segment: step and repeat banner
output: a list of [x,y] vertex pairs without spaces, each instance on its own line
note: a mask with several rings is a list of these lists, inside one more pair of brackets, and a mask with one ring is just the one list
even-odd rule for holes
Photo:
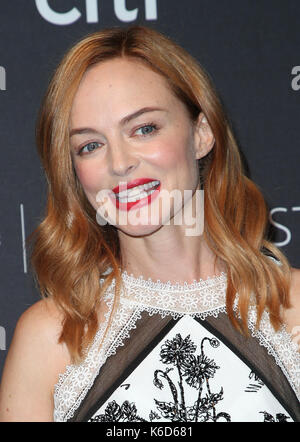
[[300,4],[297,0],[61,0],[9,0],[0,3],[0,178],[0,376],[17,320],[23,311],[40,298],[30,272],[28,252],[24,241],[37,225],[44,212],[46,196],[45,181],[35,147],[35,124],[40,103],[51,74],[64,53],[73,43],[88,33],[107,27],[134,24],[148,25],[168,35],[190,52],[206,69],[216,86],[233,127],[250,176],[261,188],[268,204],[273,241],[282,249],[295,267],[300,267],[300,53],[300,32],[299,28]]

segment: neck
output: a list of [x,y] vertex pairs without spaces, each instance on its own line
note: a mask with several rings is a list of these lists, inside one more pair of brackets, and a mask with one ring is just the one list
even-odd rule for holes
[[202,235],[200,236],[188,236],[182,235],[182,231],[179,226],[169,226],[164,226],[153,234],[146,237],[130,237],[119,231],[122,262],[122,269],[136,277],[141,275],[146,279],[159,280],[163,282],[171,281],[173,283],[191,283],[195,280],[206,279],[227,271],[224,264],[217,259],[215,255],[208,246]]

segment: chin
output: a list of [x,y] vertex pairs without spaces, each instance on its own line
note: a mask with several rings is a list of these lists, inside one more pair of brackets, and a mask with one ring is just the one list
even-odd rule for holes
[[132,226],[126,225],[128,226],[116,226],[118,230],[129,236],[136,237],[142,237],[149,236],[161,229],[162,225],[144,225]]

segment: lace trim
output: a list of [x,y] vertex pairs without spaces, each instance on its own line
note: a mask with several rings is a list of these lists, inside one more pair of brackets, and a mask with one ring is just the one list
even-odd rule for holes
[[165,284],[158,280],[155,282],[150,279],[146,280],[141,276],[137,279],[125,272],[121,275],[125,288],[125,292],[122,297],[123,302],[125,300],[130,304],[138,306],[142,305],[145,308],[158,309],[158,311],[165,310],[178,314],[194,314],[204,312],[208,314],[220,306],[224,305],[227,283],[227,276],[224,272],[217,276],[203,280],[195,281],[191,284],[185,283],[181,286],[179,283],[173,284],[169,281]]
[[[86,357],[80,365],[73,364],[67,365],[65,371],[59,375],[58,380],[54,388],[54,421],[60,422],[65,421],[72,417],[86,394],[91,385],[86,385],[86,381],[82,386],[82,381],[86,380],[89,369],[91,373],[96,365],[97,366],[98,361],[96,355],[101,356],[104,352],[104,348],[99,350],[99,345],[103,338],[113,306],[113,297],[111,293],[107,293],[104,299],[108,307],[108,311],[105,315],[105,320],[96,333]],[[77,395],[76,385],[79,392]],[[106,359],[103,357],[103,364]]]
[[251,332],[252,336],[257,338],[260,344],[266,348],[269,354],[273,356],[277,365],[279,366],[285,375],[293,389],[299,401],[300,401],[300,355],[297,344],[292,339],[292,335],[288,333],[284,324],[279,331],[275,332],[272,326],[267,312],[263,313],[260,324],[259,329],[255,328],[256,320],[256,313],[255,308],[251,307],[249,313],[248,327]]
[[[166,283],[159,280],[154,281],[150,278],[146,279],[141,275],[137,278],[131,273],[129,275],[125,269],[122,273],[122,278],[126,285],[131,290],[138,286],[139,289],[143,288],[147,290],[154,291],[160,291],[183,292],[187,292],[195,290],[202,290],[209,287],[214,287],[219,281],[223,282],[227,280],[227,276],[225,272],[221,272],[220,275],[216,276],[209,277],[205,279],[194,280],[193,283],[189,283],[185,282],[182,284],[178,282],[172,283],[169,279]],[[101,278],[100,281],[104,281]],[[112,284],[114,285],[114,281]]]
[[[105,322],[100,328],[86,357],[80,365],[73,365],[67,366],[65,373],[59,376],[59,380],[55,387],[54,400],[55,407],[54,414],[54,421],[65,421],[71,418],[92,385],[99,371],[109,356],[115,354],[118,348],[124,345],[125,340],[130,337],[130,331],[136,328],[136,324],[141,315],[145,311],[152,315],[158,312],[163,318],[169,314],[176,319],[185,315],[199,318],[203,320],[212,315],[216,317],[222,312],[227,313],[225,304],[227,281],[226,273],[221,275],[189,284],[181,284],[162,283],[159,279],[155,282],[150,279],[146,280],[141,276],[137,278],[124,272],[122,276],[125,290],[123,290],[118,308],[114,315],[110,328],[100,349],[99,345],[103,337],[112,308],[114,296],[115,281],[112,282],[106,293],[105,299],[109,308],[107,313]],[[275,333],[270,323],[268,312],[263,314],[259,330],[255,329],[256,319],[256,307],[251,307],[249,311],[249,329],[253,337],[257,338],[260,344],[267,348],[268,353],[273,356],[276,362],[280,366],[300,401],[300,379],[299,375],[300,355],[297,350],[297,346],[283,327],[279,332]]]

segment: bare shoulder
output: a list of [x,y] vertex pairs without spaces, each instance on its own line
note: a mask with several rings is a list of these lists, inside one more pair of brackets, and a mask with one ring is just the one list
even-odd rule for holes
[[63,346],[58,343],[59,337],[62,329],[63,315],[55,304],[52,299],[44,299],[37,302],[27,309],[20,317],[17,324],[11,347],[13,351],[15,347],[25,348],[33,354],[40,355],[47,351],[55,352],[55,353],[63,351]]
[[296,268],[291,268],[291,278],[290,297],[290,301],[291,307],[285,310],[284,315],[284,321],[287,326],[287,330],[295,336],[300,337],[300,269]]
[[[292,268],[291,288],[290,293],[290,297],[292,308],[296,309],[299,315],[299,311],[300,307],[300,269],[296,268]],[[298,314],[298,318],[300,318],[300,317]]]
[[21,316],[18,321],[6,360],[1,383],[0,396],[0,421],[39,421],[52,420],[53,414],[53,391],[59,375],[70,362],[69,354],[65,345],[58,342],[62,326],[63,317],[51,299],[46,299],[37,302],[26,310]]
[[63,318],[62,314],[51,298],[47,298],[49,299],[44,299],[37,302],[28,308],[20,317],[18,321],[15,333],[21,332],[25,332],[29,334],[39,331],[39,333],[37,337],[53,339],[60,333],[62,325]]

